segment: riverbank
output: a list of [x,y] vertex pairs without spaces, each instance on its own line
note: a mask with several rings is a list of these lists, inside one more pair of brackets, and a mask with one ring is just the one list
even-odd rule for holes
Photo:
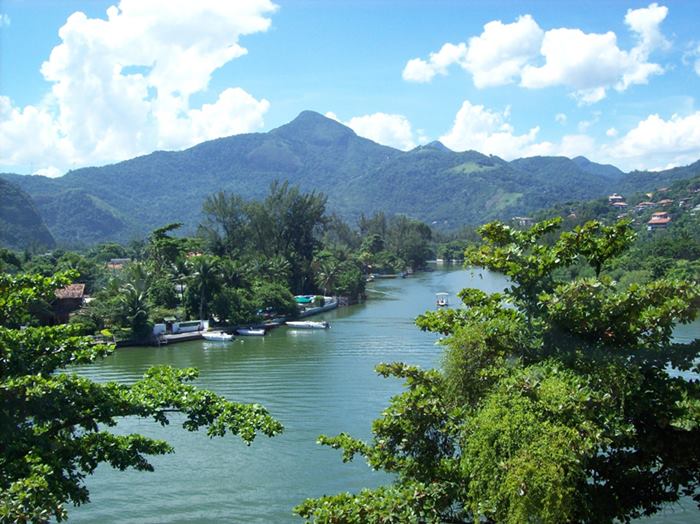
[[[219,326],[214,331],[223,331],[229,333],[234,333],[238,330],[247,328],[258,329],[264,329],[266,332],[282,325],[287,321],[296,318],[306,318],[330,311],[339,307],[340,301],[337,297],[323,297],[323,305],[303,308],[296,317],[280,317],[263,322],[257,323],[253,323],[231,326]],[[150,345],[155,346],[167,345],[204,339],[202,334],[207,330],[199,330],[190,332],[173,334],[171,333],[165,333],[156,337]],[[139,345],[136,343],[124,341],[117,343],[117,347],[126,347]]]
[[[196,384],[232,400],[260,403],[285,424],[285,433],[272,439],[259,438],[249,447],[236,438],[210,439],[201,432],[188,433],[180,428],[182,418],[165,427],[135,417],[119,421],[119,434],[139,433],[171,442],[176,453],[152,458],[155,472],[118,471],[104,466],[85,480],[91,492],[91,503],[70,510],[70,524],[105,523],[133,524],[171,522],[243,522],[247,524],[299,524],[304,521],[291,515],[291,508],[308,497],[316,497],[326,493],[353,492],[391,482],[389,478],[370,469],[362,459],[343,464],[341,452],[316,444],[319,434],[336,435],[342,431],[361,439],[371,438],[371,423],[388,405],[390,397],[403,391],[401,381],[379,377],[374,368],[378,363],[400,361],[426,368],[439,366],[442,350],[435,335],[420,331],[412,322],[416,316],[434,307],[435,292],[444,291],[455,297],[463,287],[474,287],[490,293],[503,290],[509,283],[497,274],[438,269],[434,272],[417,274],[411,278],[385,280],[373,283],[373,299],[358,305],[325,312],[319,317],[332,323],[332,330],[275,330],[266,337],[238,337],[230,346],[196,340],[171,348],[127,348],[89,366],[77,366],[74,371],[98,381],[133,382],[151,366],[197,367],[200,373]],[[698,513],[692,510],[692,501],[685,511],[678,509],[644,520],[639,524],[687,524],[697,522]],[[700,323],[685,326],[681,336],[690,337],[698,333]]]

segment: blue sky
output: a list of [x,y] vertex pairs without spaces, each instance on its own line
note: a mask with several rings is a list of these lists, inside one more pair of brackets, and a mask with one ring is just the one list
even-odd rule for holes
[[246,132],[266,131],[292,120],[301,110],[312,109],[349,125],[360,135],[404,150],[437,138],[456,151],[474,149],[508,159],[538,154],[575,156],[579,154],[626,169],[660,169],[700,159],[700,37],[694,29],[700,19],[700,1],[641,2],[387,1],[153,0],[0,0],[0,170],[57,176],[72,168],[116,162],[158,149],[182,149],[208,139]]

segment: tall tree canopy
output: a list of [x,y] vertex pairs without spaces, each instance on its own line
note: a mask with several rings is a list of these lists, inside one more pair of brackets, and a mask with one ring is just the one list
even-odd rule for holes
[[33,302],[51,299],[55,289],[73,281],[74,272],[48,277],[29,275],[0,275],[0,522],[45,522],[52,518],[61,521],[66,517],[65,503],[81,504],[90,501],[85,479],[102,462],[122,470],[130,467],[140,470],[152,470],[146,456],[173,452],[172,447],[165,442],[137,434],[117,435],[107,430],[125,416],[151,418],[162,425],[169,424],[168,414],[176,411],[184,414],[183,427],[191,432],[204,427],[210,437],[232,433],[250,444],[258,432],[272,437],[283,428],[261,405],[237,403],[191,385],[198,375],[195,369],[175,369],[165,366],[150,368],[142,379],[129,386],[111,382],[100,384],[66,371],[67,366],[90,363],[109,354],[114,347],[94,343],[91,339],[78,336],[77,327],[69,325],[18,328],[31,322],[30,308]]
[[[460,295],[465,307],[426,313],[416,321],[421,328],[446,335],[443,370],[426,371],[400,363],[379,365],[379,374],[404,378],[407,387],[373,424],[373,441],[363,442],[345,434],[321,438],[321,443],[343,449],[345,461],[362,454],[371,466],[395,474],[395,482],[389,486],[308,500],[296,508],[298,515],[320,522],[544,522],[623,522],[652,513],[688,494],[700,503],[700,383],[697,379],[700,339],[684,345],[672,339],[673,325],[692,321],[698,309],[700,287],[682,281],[664,280],[623,288],[603,275],[605,267],[628,247],[634,236],[625,222],[608,227],[594,221],[557,237],[558,219],[537,224],[528,231],[518,231],[498,222],[481,227],[484,244],[466,251],[467,263],[505,273],[513,284],[508,290],[490,295],[475,289],[464,289]],[[591,266],[596,277],[565,281],[557,279],[557,270],[583,261]]]

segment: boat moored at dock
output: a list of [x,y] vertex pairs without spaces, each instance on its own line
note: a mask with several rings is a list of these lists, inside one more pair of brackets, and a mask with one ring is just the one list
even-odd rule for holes
[[222,331],[211,331],[209,332],[204,332],[200,335],[206,340],[211,341],[220,341],[224,342],[226,341],[230,341],[234,339],[234,335],[226,333]]
[[247,328],[238,328],[235,333],[240,336],[263,336],[266,334],[266,330],[263,328],[254,328],[251,327]]
[[330,324],[326,321],[288,321],[284,324],[292,328],[299,329],[326,329],[330,328]]

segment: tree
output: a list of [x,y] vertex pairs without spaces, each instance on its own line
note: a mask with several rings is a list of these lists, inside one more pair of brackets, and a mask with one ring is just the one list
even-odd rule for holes
[[151,282],[151,278],[143,264],[135,262],[130,264],[125,271],[126,280],[119,289],[118,300],[122,325],[130,327],[132,339],[139,340],[147,340],[151,331],[149,320],[150,309],[148,299]]
[[[446,335],[443,370],[424,371],[404,364],[379,365],[381,375],[403,377],[408,387],[373,424],[373,439],[369,444],[346,435],[320,438],[322,443],[344,450],[344,461],[362,454],[372,467],[394,473],[396,480],[392,486],[308,500],[295,509],[301,516],[321,522],[624,522],[656,511],[688,494],[700,503],[700,383],[668,372],[669,365],[680,371],[699,371],[700,339],[686,345],[672,342],[673,324],[690,322],[696,315],[700,294],[697,284],[664,279],[622,288],[604,275],[606,267],[630,245],[634,237],[627,223],[604,226],[593,221],[556,237],[559,220],[551,220],[520,232],[498,222],[482,226],[483,245],[466,250],[468,264],[502,272],[513,282],[503,293],[488,294],[471,288],[459,293],[466,308],[425,313],[416,321],[421,328]],[[593,277],[565,281],[557,278],[558,270],[583,262],[591,266]]]
[[191,274],[189,282],[188,292],[191,292],[198,303],[199,318],[204,319],[208,318],[209,314],[208,306],[216,291],[220,280],[219,263],[219,258],[208,255],[201,255],[192,258],[190,262],[191,266]]
[[330,253],[326,252],[322,252],[314,262],[313,266],[315,271],[315,281],[325,296],[334,290],[341,266],[340,261]]
[[231,195],[224,192],[219,192],[206,198],[202,207],[203,220],[198,229],[199,235],[203,237],[208,245],[215,255],[233,257],[243,252],[246,246],[248,237],[248,216],[247,203],[238,195]]
[[172,223],[154,230],[150,235],[148,240],[147,253],[154,266],[155,272],[160,273],[166,271],[171,271],[183,248],[183,240],[171,237],[168,233],[175,231],[183,226],[181,223]]
[[290,269],[290,286],[294,292],[302,292],[312,287],[311,263],[314,254],[320,244],[321,229],[325,221],[326,196],[314,192],[305,194],[296,187],[290,187],[288,183],[273,182],[270,187],[269,194],[262,203],[254,202],[248,205],[250,236],[254,250],[268,257],[281,256],[288,262]]
[[28,522],[43,523],[52,518],[62,522],[66,517],[65,503],[82,504],[90,501],[85,479],[102,462],[119,469],[153,470],[146,457],[174,451],[168,443],[137,434],[117,435],[108,431],[121,417],[132,416],[151,418],[162,425],[169,424],[169,414],[176,411],[185,414],[183,428],[192,431],[205,427],[209,436],[238,435],[248,444],[260,433],[271,437],[282,431],[282,426],[260,405],[231,402],[211,392],[196,388],[190,383],[198,376],[195,369],[175,369],[163,366],[149,369],[142,379],[129,386],[112,382],[98,383],[65,371],[66,366],[90,363],[111,353],[114,347],[92,343],[91,339],[77,336],[77,327],[68,325],[19,329],[30,317],[28,307],[33,301],[50,298],[56,289],[70,282],[75,275],[68,273],[49,277],[30,275],[0,275],[0,480],[0,523]]

